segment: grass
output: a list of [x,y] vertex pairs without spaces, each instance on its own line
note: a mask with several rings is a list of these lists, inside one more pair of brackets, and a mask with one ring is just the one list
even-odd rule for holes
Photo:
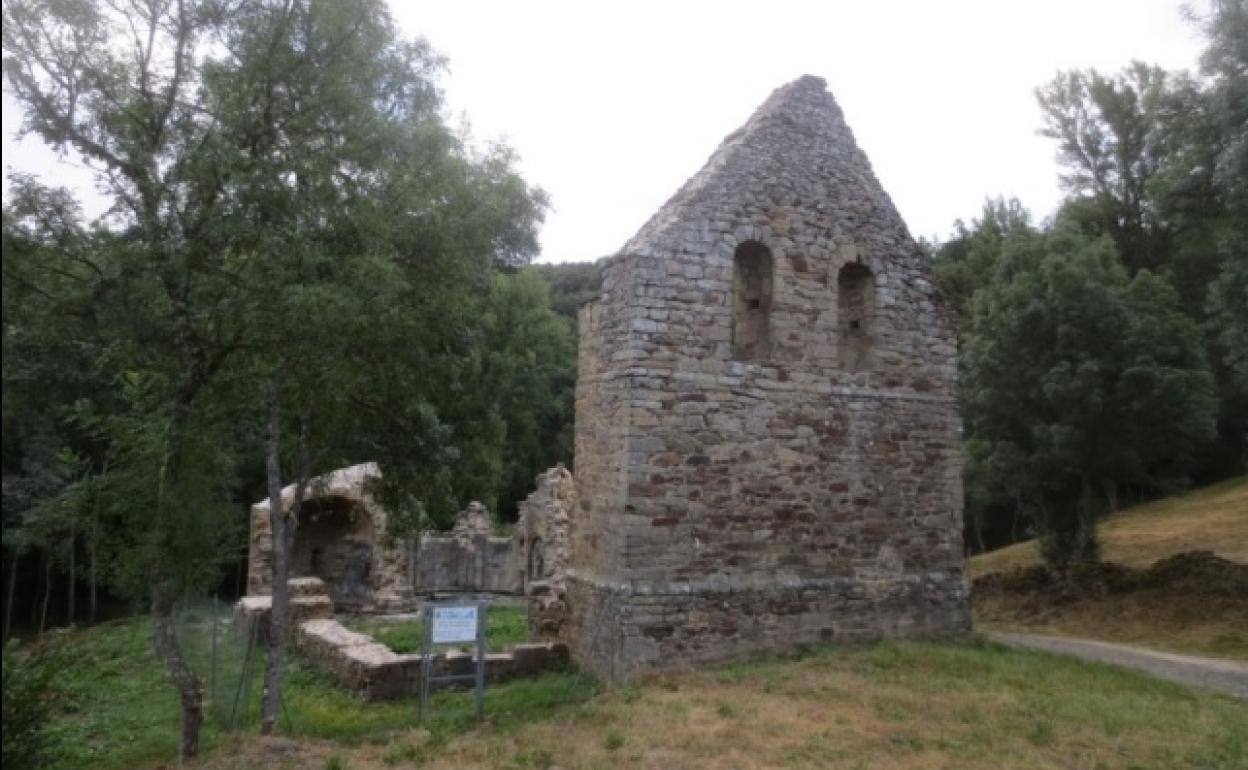
[[[439,692],[432,720],[420,728],[413,699],[369,704],[340,689],[296,657],[288,674],[280,739],[256,739],[253,725],[240,734],[225,734],[213,722],[205,726],[203,757],[188,767],[211,770],[271,767],[373,770],[396,767],[483,768],[775,767],[910,768],[1233,768],[1248,767],[1248,705],[1121,670],[971,641],[940,643],[886,643],[857,647],[821,648],[798,655],[716,667],[692,673],[657,675],[603,691],[592,678],[563,671],[487,688],[486,725],[475,724],[468,692]],[[63,753],[52,769],[174,767],[177,714],[174,695],[152,653],[147,620],[137,619],[66,634],[55,643],[72,663],[62,674],[52,730]]]
[[[157,767],[177,756],[177,700],[163,666],[153,653],[150,622],[145,616],[60,634],[48,641],[68,663],[55,682],[55,717],[49,726],[59,753],[49,770]],[[346,748],[367,742],[385,742],[416,729],[417,703],[415,697],[369,704],[334,684],[327,676],[311,668],[297,653],[290,662],[284,686],[284,708],[278,728],[284,736],[302,741],[324,742],[334,749],[311,764],[299,763],[298,767],[325,767],[337,756],[344,766],[357,767]],[[600,690],[595,679],[566,670],[488,687],[485,706],[493,724],[504,727],[546,717],[555,711],[584,701]],[[434,695],[428,730],[437,735],[457,735],[475,726],[470,692],[440,691]],[[213,716],[223,711],[212,704],[208,686],[208,714],[201,737],[204,754],[229,756],[233,750],[252,744],[226,732]],[[262,656],[255,664],[240,735],[255,733]],[[280,766],[287,757],[280,750],[273,756],[245,761],[237,767]],[[217,684],[218,700],[233,698],[236,680]],[[191,638],[192,659],[199,661],[198,641]]]
[[[420,652],[422,644],[423,625],[420,620],[404,620],[400,621],[374,616],[357,616],[343,622],[351,630],[368,635],[391,648],[395,653],[407,653]],[[486,646],[488,651],[498,652],[527,641],[527,608],[501,605],[488,607],[486,618]]]
[[[1248,595],[1202,595],[1185,589],[1161,586],[1130,592],[1058,597],[977,589],[973,594],[976,628],[1088,637],[1179,652],[1248,660]],[[1183,551],[1205,550],[1241,564],[1248,564],[1248,476],[1125,510],[1105,519],[1099,526],[1103,559],[1140,569]],[[971,558],[968,571],[972,577],[1029,567],[1041,562],[1034,542],[1026,542]]]
[[[1248,564],[1248,477],[1239,477],[1211,486],[1122,510],[1104,519],[1098,526],[1102,550],[1102,559],[1141,568],[1176,553],[1198,550],[1211,551],[1225,559]],[[969,564],[969,576],[974,578],[990,572],[1005,571],[1041,563],[1036,541],[1028,541],[973,557]]]
[[[552,709],[542,718],[487,726],[464,733],[406,733],[382,747],[365,743],[346,749],[320,741],[302,744],[301,766],[315,767],[324,756],[341,755],[353,770],[378,770],[391,767],[520,769],[557,767],[566,769],[686,767],[763,768],[859,768],[981,770],[1004,768],[1132,768],[1136,770],[1229,770],[1248,767],[1248,704],[1188,689],[1127,671],[1040,653],[1018,651],[975,640],[955,643],[884,643],[858,647],[820,648],[793,656],[715,667],[691,673],[657,675]],[[201,767],[220,770],[258,757],[255,741],[225,750]]]

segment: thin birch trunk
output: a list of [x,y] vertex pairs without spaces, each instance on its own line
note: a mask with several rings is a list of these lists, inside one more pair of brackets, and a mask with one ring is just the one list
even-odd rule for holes
[[71,520],[68,542],[68,577],[67,600],[67,626],[73,627],[76,617],[75,595],[76,583],[76,523]]
[[21,552],[15,548],[9,560],[8,581],[6,596],[3,632],[3,640],[6,644],[10,637],[12,626],[13,607],[18,566]]
[[39,619],[38,636],[41,637],[45,634],[49,601],[51,590],[51,561],[50,554],[45,552],[44,557],[44,590],[42,599]]
[[302,419],[298,443],[299,465],[293,498],[288,509],[283,506],[280,457],[281,443],[281,405],[277,381],[270,385],[268,396],[269,417],[265,445],[266,473],[269,492],[269,510],[273,547],[272,576],[272,598],[269,627],[268,652],[261,708],[261,733],[267,735],[274,731],[281,701],[281,684],[285,666],[289,632],[289,562],[308,476],[307,446],[307,419]]

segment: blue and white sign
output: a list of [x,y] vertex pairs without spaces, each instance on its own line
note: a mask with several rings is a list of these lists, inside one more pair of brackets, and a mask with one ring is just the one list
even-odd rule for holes
[[437,644],[471,642],[476,641],[478,633],[478,606],[460,606],[458,607],[434,607],[432,621],[432,643]]

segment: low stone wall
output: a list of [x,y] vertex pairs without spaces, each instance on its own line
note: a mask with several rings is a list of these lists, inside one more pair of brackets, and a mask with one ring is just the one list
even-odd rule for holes
[[[314,664],[331,674],[342,686],[358,693],[366,700],[390,699],[418,693],[424,666],[420,654],[398,654],[369,636],[351,631],[332,619],[316,619],[301,623],[296,634],[296,645]],[[561,643],[519,645],[505,653],[486,654],[486,680],[495,682],[516,676],[528,675],[568,663],[568,648]],[[435,675],[469,674],[473,671],[474,657],[468,653],[452,651],[432,657]]]

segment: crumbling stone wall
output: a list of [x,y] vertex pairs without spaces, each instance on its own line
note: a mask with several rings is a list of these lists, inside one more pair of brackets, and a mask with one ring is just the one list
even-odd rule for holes
[[[970,623],[961,544],[960,420],[956,403],[956,347],[949,313],[934,287],[928,266],[874,175],[822,80],[806,76],[777,90],[743,128],[728,137],[710,160],[604,267],[602,297],[581,311],[576,414],[577,508],[572,520],[567,639],[578,662],[608,677],[811,642],[964,631]],[[750,322],[745,355],[734,343],[734,324],[745,310],[766,313]],[[761,288],[740,287],[743,272]],[[740,253],[755,255],[743,271]],[[754,275],[769,263],[770,277]]]
[[528,617],[530,637],[536,639],[558,639],[567,617],[566,582],[571,553],[569,533],[570,517],[576,503],[576,486],[571,473],[561,464],[544,472],[537,477],[535,490],[520,504],[513,545],[513,570],[520,578],[525,594],[530,597]]
[[491,516],[481,503],[473,501],[457,515],[450,533],[424,533],[414,542],[412,552],[412,584],[415,591],[424,593],[438,591],[454,592],[475,591],[518,593],[521,585],[519,577],[511,573],[513,538],[494,536]]
[[[494,536],[489,512],[477,501],[459,513],[450,533],[423,533],[420,537],[398,538],[386,536],[387,513],[368,492],[368,484],[381,473],[375,464],[369,463],[335,471],[310,481],[292,553],[291,578],[316,577],[323,579],[337,609],[356,611],[405,611],[417,608],[422,593],[471,591],[521,593],[524,577],[514,572],[513,538]],[[252,506],[248,582],[248,595],[261,596],[271,594],[272,540],[267,499]],[[284,505],[293,502],[294,486],[283,491]]]

